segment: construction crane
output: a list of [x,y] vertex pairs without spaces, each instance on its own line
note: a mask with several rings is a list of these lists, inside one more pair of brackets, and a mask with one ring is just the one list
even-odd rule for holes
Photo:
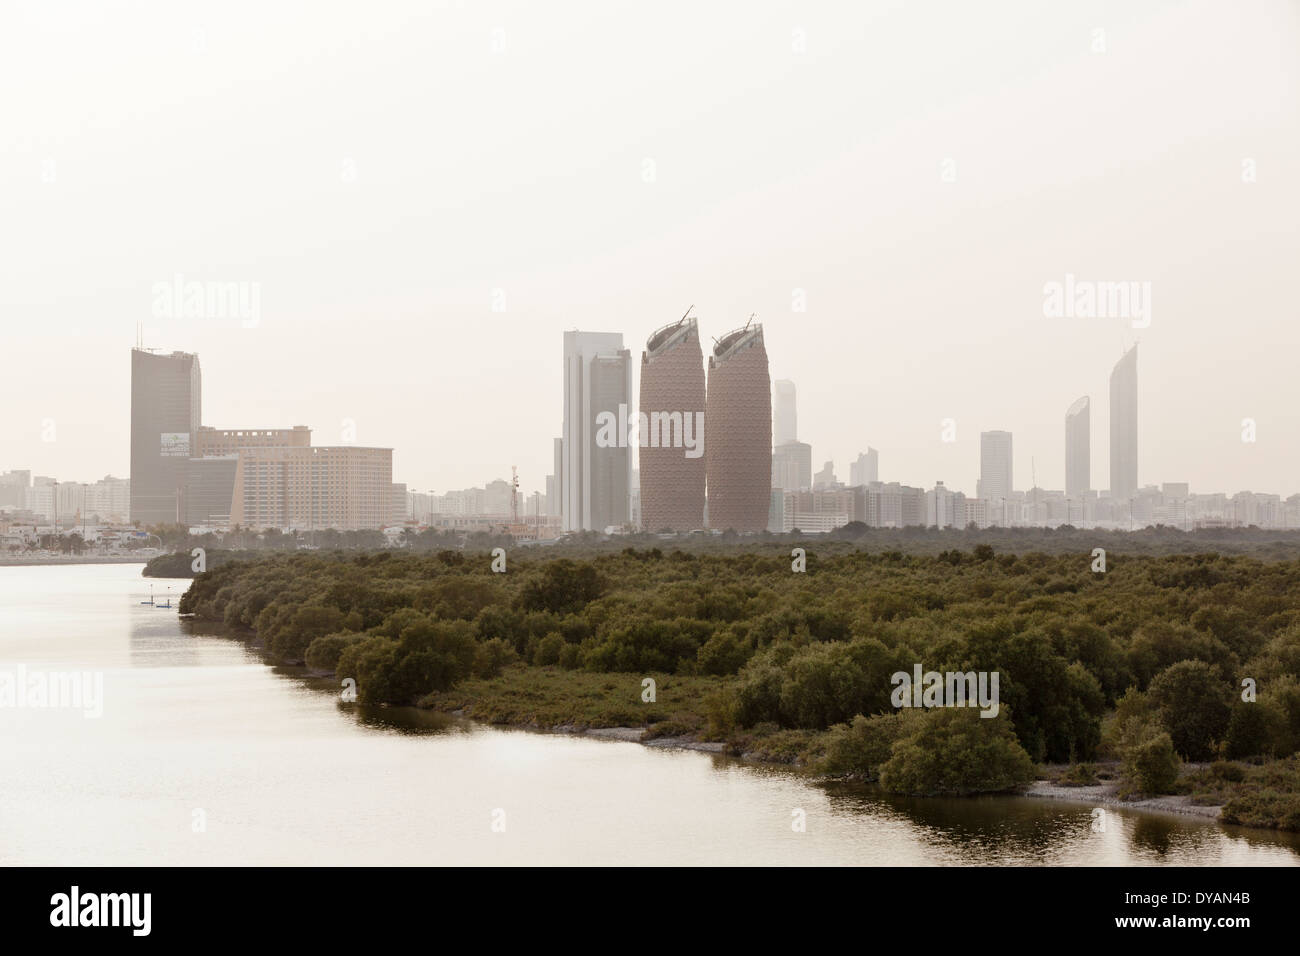
[[518,503],[518,495],[519,483],[516,466],[512,465],[512,479],[511,483],[512,495],[511,505],[512,511],[512,524],[517,526],[519,524]]

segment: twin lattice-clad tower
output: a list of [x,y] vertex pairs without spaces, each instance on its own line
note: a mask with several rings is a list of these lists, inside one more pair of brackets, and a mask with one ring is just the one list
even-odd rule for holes
[[691,457],[686,448],[667,440],[643,445],[639,448],[642,525],[647,531],[687,531],[707,527],[720,530],[761,531],[767,527],[771,483],[772,427],[771,386],[761,325],[749,325],[719,338],[709,358],[706,380],[696,319],[685,318],[656,332],[648,339],[641,366],[640,409],[644,421],[650,421],[654,438],[666,436],[676,424],[698,420],[701,410],[705,425],[702,455]]
[[[686,318],[658,330],[648,339],[641,363],[639,406],[651,427],[657,429],[654,437],[662,437],[662,429],[656,428],[663,417],[651,420],[651,415],[667,416],[669,431],[675,426],[683,432],[688,422],[697,422],[704,417],[706,402],[706,382],[697,323],[694,318]],[[686,531],[704,528],[705,480],[705,456],[688,457],[685,447],[673,447],[673,442],[656,441],[653,448],[649,442],[639,449],[642,527],[650,531]]]

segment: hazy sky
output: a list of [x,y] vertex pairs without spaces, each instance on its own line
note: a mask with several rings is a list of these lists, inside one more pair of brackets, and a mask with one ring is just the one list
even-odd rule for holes
[[[656,2],[219,3],[202,16],[171,3],[7,3],[0,10],[0,464],[76,481],[129,472],[129,349],[142,322],[147,346],[200,353],[206,423],[220,427],[312,426],[317,444],[337,443],[342,419],[355,420],[358,443],[394,447],[395,480],[438,491],[480,484],[518,467],[526,491],[542,487],[562,418],[562,330],[621,331],[637,357],[648,333],[694,306],[705,336],[719,335],[759,313],[774,376],[798,383],[800,436],[846,480],[850,456],[877,447],[882,478],[930,486],[937,480],[974,494],[980,430],[1012,430],[1018,485],[1064,486],[1063,413],[1079,395],[1092,396],[1093,486],[1108,486],[1108,375],[1124,346],[1140,340],[1140,481],[1191,481],[1194,490],[1300,491],[1300,175],[1300,9],[1295,2],[932,3]],[[1151,327],[1135,331],[1127,319],[1045,318],[1044,283],[1078,279],[1151,282]],[[186,281],[259,283],[259,321],[155,316],[154,284]],[[956,419],[957,442],[940,441],[942,419]],[[1240,440],[1245,417],[1257,420],[1257,442]]]

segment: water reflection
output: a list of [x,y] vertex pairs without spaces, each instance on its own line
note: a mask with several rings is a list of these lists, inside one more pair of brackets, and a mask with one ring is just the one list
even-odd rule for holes
[[[40,864],[334,864],[341,844],[355,863],[540,863],[867,864],[908,865],[1295,864],[1300,861],[1300,837],[1194,819],[1108,808],[1106,832],[1094,832],[1088,804],[1009,797],[922,799],[885,794],[875,787],[818,780],[808,773],[708,754],[643,748],[633,744],[487,727],[438,712],[343,703],[338,682],[297,667],[271,666],[247,631],[177,619],[176,612],[138,604],[149,588],[134,567],[0,570],[0,660],[106,671],[106,714],[99,722],[54,712],[0,710],[0,739],[5,739],[13,772],[0,779],[0,861]],[[188,825],[194,806],[208,810],[213,838],[197,840]],[[512,838],[490,832],[487,813],[508,806]],[[807,810],[807,832],[791,832],[791,807]]]

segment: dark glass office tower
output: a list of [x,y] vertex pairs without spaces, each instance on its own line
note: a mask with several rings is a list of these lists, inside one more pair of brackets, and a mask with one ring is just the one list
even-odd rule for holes
[[141,526],[186,521],[185,493],[189,459],[195,455],[201,417],[201,371],[197,355],[181,352],[164,354],[136,348],[132,350],[131,459],[130,519]]

